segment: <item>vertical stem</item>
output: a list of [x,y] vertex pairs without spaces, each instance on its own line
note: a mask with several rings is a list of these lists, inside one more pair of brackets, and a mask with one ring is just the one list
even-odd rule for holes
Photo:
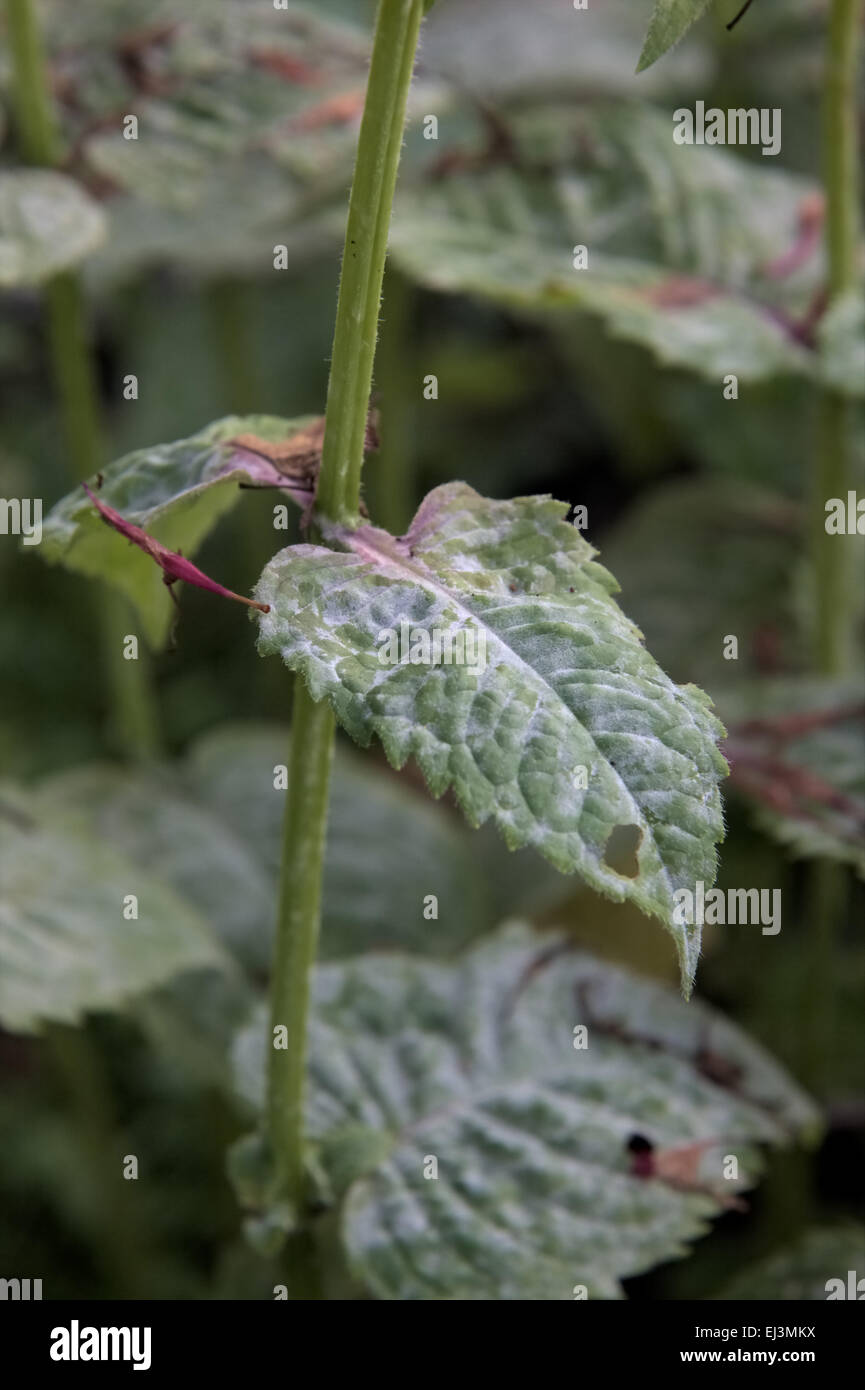
[[50,1060],[65,1092],[75,1124],[76,1133],[87,1159],[89,1181],[98,1197],[99,1215],[96,1231],[96,1255],[106,1286],[106,1296],[125,1298],[140,1296],[143,1259],[141,1232],[135,1220],[136,1196],[126,1197],[121,1167],[122,1155],[111,1098],[110,1084],[99,1053],[88,1034],[86,1025],[75,1027],[53,1024],[46,1029],[45,1040]]
[[271,984],[271,1029],[284,1026],[288,1034],[286,1048],[271,1048],[268,1082],[268,1126],[280,1194],[298,1211],[302,1206],[304,1189],[303,1108],[307,1047],[306,1033],[311,972],[315,961],[320,921],[323,861],[334,728],[333,712],[325,702],[314,703],[299,677],[295,682],[288,798],[285,818],[277,937]]
[[[76,482],[96,472],[104,458],[97,385],[81,280],[76,272],[67,270],[52,278],[46,285],[45,296],[53,373],[73,477]],[[47,84],[46,71],[33,0],[6,0],[7,24],[12,61],[16,120],[21,154],[31,164],[49,167],[56,165],[61,155]],[[98,613],[101,622],[103,654],[112,704],[123,749],[136,758],[153,757],[157,750],[157,722],[145,648],[141,647],[137,662],[123,660],[122,639],[130,625],[129,607],[118,595],[101,595]]]
[[33,0],[6,0],[7,26],[12,62],[13,93],[20,148],[28,163],[50,167],[58,162],[60,155],[58,138],[45,76],[45,66]]
[[[832,0],[829,20],[823,122],[823,156],[826,203],[826,243],[830,307],[841,296],[857,289],[860,232],[858,182],[859,164],[856,89],[863,0]],[[847,499],[853,419],[851,402],[837,392],[826,390],[820,402],[817,468],[815,478],[813,549],[816,599],[814,644],[816,668],[826,676],[842,672],[849,661],[851,614],[848,593],[848,549],[842,537],[826,534],[825,502],[831,497]]]
[[[857,291],[860,235],[857,87],[863,0],[831,0],[827,48],[823,117],[823,172],[826,201],[826,253],[830,310],[842,295]],[[841,498],[846,506],[855,423],[852,402],[839,393],[826,388],[819,403],[817,464],[813,488],[814,664],[820,675],[842,675],[849,665],[853,642],[853,613],[849,592],[849,547],[844,536],[827,534],[825,504],[831,498]],[[845,876],[841,865],[819,862],[809,866],[808,897],[810,908],[809,1014],[804,1023],[804,1034],[810,1042],[807,1080],[817,1091],[825,1087],[835,1028],[835,981],[838,968],[838,943],[845,905]]]
[[333,521],[357,524],[364,439],[372,378],[381,291],[394,191],[402,141],[406,105],[424,0],[380,0],[366,97],[349,208],[326,409],[326,427],[318,492],[319,509]]
[[[323,514],[335,520],[356,521],[359,506],[360,477],[388,231],[408,93],[424,0],[380,0],[364,111],[353,178],[327,400],[325,433],[318,499]],[[300,679],[296,680],[292,725],[289,796],[285,820],[276,944],[271,990],[271,1023],[288,1029],[288,1048],[269,1048],[267,1123],[278,1194],[300,1215],[305,1194],[304,1103],[310,977],[315,958],[320,921],[322,877],[334,718],[326,703],[315,704]]]
[[859,218],[859,157],[858,153],[857,86],[862,20],[862,0],[832,0],[829,28],[823,133],[827,208],[827,225],[829,289],[832,297],[856,287],[860,233]]

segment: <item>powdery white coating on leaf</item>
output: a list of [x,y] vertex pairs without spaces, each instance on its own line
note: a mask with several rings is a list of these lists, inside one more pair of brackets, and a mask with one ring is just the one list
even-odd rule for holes
[[[433,490],[422,504],[406,537],[398,540],[371,526],[342,535],[343,553],[307,544],[285,549],[267,565],[255,593],[272,611],[261,618],[259,649],[302,671],[314,699],[329,698],[341,724],[364,746],[376,735],[396,768],[415,757],[436,797],[452,786],[467,818],[476,827],[492,817],[511,848],[531,845],[564,873],[578,872],[596,889],[619,901],[629,900],[663,921],[676,940],[685,989],[692,981],[699,952],[699,929],[673,923],[675,889],[715,879],[715,844],[723,834],[718,782],[727,769],[714,744],[722,731],[702,691],[674,686],[645,649],[639,632],[611,597],[616,581],[595,561],[593,548],[564,519],[567,507],[545,496],[494,502],[457,482]],[[485,664],[391,665],[380,662],[381,634],[404,623],[432,634],[472,630],[486,645]],[[637,827],[637,876],[625,877],[604,862],[608,839],[617,826]]]
[[[238,485],[285,484],[284,490],[271,493],[276,503],[292,501],[291,482],[260,456],[230,443],[235,437],[254,435],[273,442],[287,440],[307,430],[314,416],[290,420],[268,416],[243,416],[220,419],[189,438],[140,449],[111,462],[103,471],[99,499],[145,530],[167,548],[191,557],[223,514],[243,499]],[[56,503],[43,523],[42,557],[98,580],[111,582],[136,606],[151,645],[161,646],[168,634],[173,609],[160,572],[151,559],[104,525],[82,487],[77,487]]]
[[[784,1144],[815,1127],[815,1109],[779,1066],[733,1025],[701,1003],[686,1004],[675,992],[571,950],[566,940],[513,925],[447,966],[388,954],[322,967],[315,974],[307,1129],[336,1196],[343,1196],[342,1234],[355,1272],[378,1297],[387,1299],[570,1300],[574,1284],[585,1283],[591,1298],[621,1298],[619,1281],[688,1251],[687,1243],[706,1231],[726,1195],[751,1184],[759,1168],[758,1143]],[[703,1190],[686,1191],[632,1174],[626,1143],[636,1132],[662,1150],[712,1140],[699,1173]],[[237,1083],[245,1098],[262,1104],[268,1027],[263,1017],[239,1036],[235,1051]],[[723,1155],[733,1152],[741,1162],[739,1183],[722,1178]],[[585,1024],[589,1046],[573,1048],[573,1028]],[[438,1158],[438,1178],[423,1177],[427,1155]],[[726,1067],[725,1084],[709,1076],[709,1053],[716,1076]]]
[[105,220],[101,209],[79,185],[64,175],[49,170],[22,170],[0,172],[0,287],[33,286],[74,265],[99,246],[105,235]]
[[[803,219],[813,218],[817,191],[807,181],[721,148],[674,145],[671,115],[630,104],[613,109],[555,105],[508,113],[506,126],[511,156],[468,171],[458,169],[421,189],[409,188],[397,197],[390,239],[391,255],[408,276],[438,291],[482,296],[531,317],[583,313],[599,318],[610,335],[646,347],[662,364],[681,367],[716,383],[733,371],[741,382],[818,372],[818,358],[804,346],[802,326],[823,279],[819,238],[808,240],[808,253],[790,274],[772,274],[771,265],[803,242]],[[574,268],[574,246],[587,247],[586,265]]]

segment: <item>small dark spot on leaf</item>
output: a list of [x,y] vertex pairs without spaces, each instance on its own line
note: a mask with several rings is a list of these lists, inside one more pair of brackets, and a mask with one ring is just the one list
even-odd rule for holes
[[627,1150],[632,1153],[642,1153],[651,1152],[654,1146],[645,1136],[637,1133],[631,1135],[627,1142]]
[[633,1134],[627,1142],[626,1149],[631,1156],[630,1171],[632,1175],[645,1179],[654,1175],[654,1147],[648,1139],[639,1134]]

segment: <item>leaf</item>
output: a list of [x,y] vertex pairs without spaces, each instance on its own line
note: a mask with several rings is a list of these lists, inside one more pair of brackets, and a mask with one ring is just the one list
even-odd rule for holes
[[[558,0],[472,0],[441,0],[423,29],[423,68],[440,75],[461,91],[501,105],[577,95],[582,98],[613,95],[630,101],[634,94],[634,59],[646,30],[642,6],[631,0],[605,0],[574,13],[573,4]],[[711,45],[696,39],[684,51],[677,52],[668,63],[646,75],[640,85],[640,96],[664,92],[673,86],[702,89],[711,82],[713,57]]]
[[818,338],[821,354],[821,374],[826,384],[833,389],[854,398],[861,398],[865,393],[865,300],[861,288],[839,297],[829,308],[818,326]]
[[[684,1253],[737,1187],[751,1185],[758,1166],[755,1143],[783,1144],[815,1127],[815,1110],[779,1067],[737,1029],[703,1004],[686,1004],[673,992],[569,950],[559,936],[544,939],[513,926],[448,966],[387,955],[318,968],[314,989],[307,1129],[320,1165],[343,1200],[342,1233],[353,1270],[379,1299],[571,1300],[575,1284],[585,1284],[590,1298],[621,1298],[619,1281]],[[633,1174],[626,1145],[638,1133],[663,1151],[712,1140],[696,1183],[687,1190]],[[261,1104],[267,1023],[261,1019],[239,1036],[236,1052],[238,1085],[245,1098]],[[722,1156],[734,1152],[747,1174],[739,1185],[720,1179]],[[586,1024],[588,1047],[575,1049],[573,1029]],[[423,1176],[430,1156],[438,1160],[438,1178]]]
[[99,207],[78,184],[64,175],[49,170],[0,171],[0,287],[35,286],[86,257],[102,242],[105,232],[105,219]]
[[[531,845],[563,873],[578,871],[592,887],[619,901],[629,899],[664,923],[676,939],[685,989],[693,979],[699,948],[698,929],[673,923],[675,889],[689,882],[715,879],[715,842],[723,836],[717,783],[726,768],[714,745],[721,730],[702,691],[674,686],[644,649],[637,629],[624,617],[611,597],[616,581],[593,560],[594,551],[564,519],[567,505],[542,497],[495,503],[459,483],[436,488],[423,502],[406,536],[398,540],[371,526],[341,536],[345,554],[306,544],[282,550],[265,569],[255,594],[272,609],[260,619],[259,650],[302,672],[314,700],[329,699],[342,726],[364,747],[377,735],[394,767],[415,757],[435,797],[452,787],[469,822],[476,827],[492,817],[511,848]],[[388,663],[383,638],[403,627],[427,635],[427,664]],[[617,827],[628,827],[637,844],[633,878],[612,868],[605,855]],[[453,664],[443,652],[431,662],[432,641],[459,634],[473,642]]]
[[[146,872],[49,804],[36,804],[7,786],[0,802],[0,885],[0,1019],[6,1030],[23,1033],[38,1032],[45,1021],[77,1022],[87,1012],[125,1007],[128,999],[187,970],[210,966],[225,968],[227,960],[210,936],[204,920],[154,873]],[[124,920],[124,902],[133,893],[138,899],[138,920]]]
[[[288,759],[288,729],[232,725],[217,729],[198,741],[181,764],[148,772],[94,765],[64,772],[41,783],[40,796],[46,806],[77,808],[102,840],[148,872],[156,872],[207,919],[225,946],[256,976],[266,974],[270,966],[286,790],[274,789],[274,769]],[[494,892],[498,861],[490,855],[485,874],[476,872],[476,851],[454,815],[434,805],[386,769],[376,769],[344,746],[336,752],[332,777],[320,953],[328,959],[376,948],[400,948],[435,955],[453,953],[496,922],[499,903]],[[438,919],[424,918],[424,896],[437,896]]]
[[[55,0],[41,8],[71,168],[102,196],[112,224],[109,242],[90,272],[96,283],[128,276],[165,260],[193,275],[272,272],[275,245],[285,245],[292,259],[338,248],[344,226],[346,191],[350,180],[371,49],[366,14],[358,24],[357,5],[324,0],[282,8],[240,0],[186,0],[181,12],[167,1],[120,0],[70,19],[69,6]],[[414,116],[447,108],[448,93],[421,77],[409,99]],[[422,140],[414,142],[412,155],[429,163],[439,151]],[[125,115],[134,114],[139,124],[131,139]]]
[[786,847],[794,857],[834,859],[851,865],[865,878],[865,686],[861,682],[787,678],[758,683],[724,696],[724,709],[731,724],[726,750],[731,762],[730,790],[747,800],[761,829]]
[[[169,550],[193,554],[223,514],[239,500],[238,485],[283,486],[285,495],[273,492],[275,501],[310,499],[295,480],[261,456],[230,442],[238,436],[253,435],[272,441],[285,441],[308,430],[314,417],[288,420],[268,416],[226,417],[187,439],[135,451],[107,466],[98,499],[122,515],[125,521],[140,527]],[[171,620],[171,603],[158,567],[140,550],[129,546],[122,537],[106,527],[81,488],[77,488],[55,505],[43,524],[42,557],[50,563],[63,562],[69,569],[115,585],[137,608],[150,643],[157,646],[165,641]]]
[[841,1279],[846,1291],[848,1270],[860,1271],[865,1265],[865,1227],[850,1225],[836,1228],[811,1228],[791,1245],[744,1269],[715,1297],[719,1300],[806,1301],[824,1301],[828,1298],[827,1283],[832,1279]]
[[678,43],[691,26],[703,14],[710,0],[655,0],[654,6],[645,42],[638,62],[637,73],[645,70]]
[[622,585],[623,603],[639,625],[658,660],[678,680],[699,680],[712,687],[730,680],[731,661],[724,656],[726,637],[737,636],[739,668],[757,675],[765,663],[788,664],[800,658],[802,645],[790,583],[801,554],[802,516],[796,503],[740,479],[700,478],[663,484],[637,503],[605,540],[604,555]]
[[[817,355],[807,347],[809,312],[821,279],[820,254],[813,240],[815,189],[788,174],[763,168],[717,148],[674,146],[670,118],[646,107],[588,110],[558,106],[513,113],[506,122],[508,148],[485,163],[398,195],[390,243],[394,259],[409,276],[438,291],[478,295],[547,322],[580,311],[600,317],[609,333],[647,348],[665,365],[683,367],[718,384],[728,372],[749,383],[778,374],[816,374]],[[774,268],[781,252],[801,244],[807,233],[812,250],[792,272],[780,276]],[[587,247],[587,267],[574,269],[574,246]]]

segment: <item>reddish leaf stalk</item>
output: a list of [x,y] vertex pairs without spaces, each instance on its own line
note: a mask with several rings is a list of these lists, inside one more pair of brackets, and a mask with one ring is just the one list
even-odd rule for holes
[[179,580],[266,613],[270,611],[270,606],[235,593],[211,579],[179,553],[172,552],[140,527],[126,520],[117,511],[100,501],[86,484],[81,485],[97,509],[103,521],[137,546],[154,560],[163,571],[163,582],[169,587]]

